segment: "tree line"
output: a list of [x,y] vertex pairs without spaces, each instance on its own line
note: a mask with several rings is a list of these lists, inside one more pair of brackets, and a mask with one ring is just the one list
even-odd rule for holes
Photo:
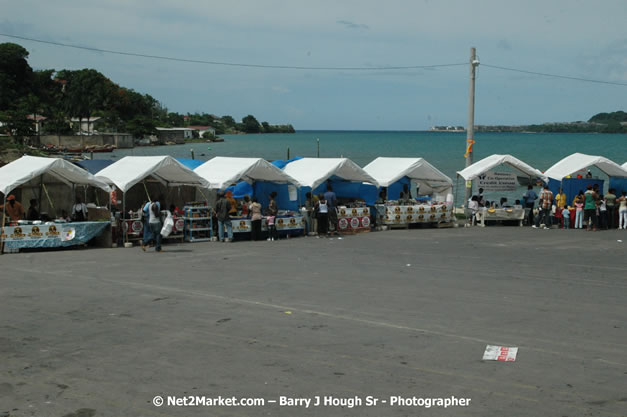
[[118,85],[94,69],[68,70],[33,70],[28,63],[29,52],[21,46],[13,43],[1,43],[0,49],[0,130],[18,138],[35,135],[35,126],[32,119],[38,116],[45,117],[45,132],[52,134],[73,134],[70,119],[87,120],[92,117],[100,117],[99,123],[105,131],[131,133],[136,137],[157,134],[156,127],[212,126],[217,134],[236,133],[292,133],[295,129],[290,125],[271,125],[266,122],[260,123],[250,114],[237,123],[231,115],[220,117],[206,113],[182,114],[171,112],[155,98]]

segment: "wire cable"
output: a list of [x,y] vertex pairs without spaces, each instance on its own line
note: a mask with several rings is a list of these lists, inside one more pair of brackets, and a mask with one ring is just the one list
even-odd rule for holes
[[467,65],[467,63],[437,64],[433,65],[397,66],[375,67],[325,67],[303,66],[277,65],[270,65],[224,62],[179,58],[156,55],[143,54],[88,47],[50,41],[0,33],[1,36],[28,41],[95,52],[146,58],[190,63],[225,66],[270,69],[312,70],[337,71],[368,71],[401,70],[426,69]]
[[627,87],[627,83],[598,80],[576,77],[554,74],[545,73],[511,68],[481,63],[481,66],[491,68],[507,71],[517,72],[522,73],[533,75],[565,79],[585,82],[605,84],[623,86]]

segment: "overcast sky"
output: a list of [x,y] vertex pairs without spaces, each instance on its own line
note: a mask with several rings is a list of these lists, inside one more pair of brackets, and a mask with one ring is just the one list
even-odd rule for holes
[[[411,1],[335,0],[236,0],[228,1],[184,0],[54,0],[0,0],[0,33],[104,49],[189,59],[250,64],[319,67],[382,67],[464,63],[469,61],[470,47],[475,46],[482,64],[616,82],[627,83],[627,0],[578,1],[574,0],[415,0]],[[172,111],[232,115],[238,120],[250,113],[269,123],[291,123],[298,129],[420,130],[436,125],[466,125],[468,102],[468,66],[393,71],[299,70],[245,68],[166,61],[91,52],[0,37],[0,42],[16,42],[30,51],[29,64],[36,69],[97,69],[118,84],[154,96]],[[476,124],[518,124],[584,120],[601,111],[627,110],[627,87],[542,77],[479,66],[476,91]]]

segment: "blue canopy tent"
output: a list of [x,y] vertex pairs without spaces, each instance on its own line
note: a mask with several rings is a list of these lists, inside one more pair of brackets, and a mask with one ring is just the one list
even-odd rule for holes
[[279,208],[285,210],[298,210],[298,202],[296,194],[297,181],[286,174],[275,166],[260,158],[238,158],[216,157],[195,169],[197,173],[207,179],[213,189],[232,191],[235,198],[242,198],[246,195],[255,196],[264,207],[268,205],[270,193],[277,192],[276,202]]
[[82,168],[87,171],[93,175],[97,173],[115,162],[116,161],[101,159],[103,160],[86,160],[74,162],[74,164]]

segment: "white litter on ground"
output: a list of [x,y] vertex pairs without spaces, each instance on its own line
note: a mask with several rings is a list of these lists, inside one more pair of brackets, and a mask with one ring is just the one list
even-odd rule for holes
[[508,361],[515,361],[516,359],[518,348],[516,347],[505,347],[501,346],[487,345],[485,351],[483,355],[483,360]]

